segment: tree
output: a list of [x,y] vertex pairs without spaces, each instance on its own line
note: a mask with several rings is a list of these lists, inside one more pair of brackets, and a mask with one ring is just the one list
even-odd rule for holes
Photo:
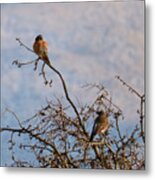
[[[48,81],[46,77],[46,73],[44,69],[45,65],[46,65],[57,74],[61,81],[65,96],[62,98],[58,98],[54,101],[47,102],[47,105],[41,109],[35,114],[24,122],[21,121],[16,113],[7,108],[6,111],[12,114],[18,124],[16,128],[8,126],[4,127],[1,127],[0,132],[10,133],[9,145],[10,145],[9,149],[12,156],[13,163],[10,165],[17,167],[39,167],[62,168],[86,168],[109,169],[145,169],[145,144],[144,121],[144,109],[145,95],[141,95],[133,88],[124,81],[118,76],[115,77],[132,93],[138,97],[140,101],[140,107],[137,113],[139,120],[137,124],[132,130],[130,134],[123,133],[120,128],[119,122],[123,117],[123,112],[113,101],[107,89],[103,85],[93,84],[86,84],[83,88],[96,88],[98,92],[92,104],[77,108],[71,98],[70,98],[66,83],[61,73],[56,68],[51,65],[44,64],[43,63],[41,75],[43,76],[45,84],[51,86],[52,84],[52,80]],[[109,129],[104,135],[98,135],[94,141],[90,143],[89,125],[94,123],[95,113],[98,109],[102,109],[108,114],[108,118],[114,119]],[[37,70],[37,66],[40,59],[38,59],[24,63],[19,62],[18,60],[12,62],[19,67],[34,63],[35,67],[34,70]],[[33,162],[28,159],[23,159],[17,156],[17,151],[33,155]],[[33,52],[30,48],[23,44],[19,38],[15,39],[29,51]]]

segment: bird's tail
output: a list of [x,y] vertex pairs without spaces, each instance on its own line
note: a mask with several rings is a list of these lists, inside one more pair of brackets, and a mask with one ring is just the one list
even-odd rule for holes
[[45,63],[50,66],[51,66],[51,64],[48,56],[46,56],[48,55],[44,56],[44,58],[43,58]]
[[89,139],[90,143],[92,141],[94,137],[94,134],[93,131],[90,137],[90,141]]

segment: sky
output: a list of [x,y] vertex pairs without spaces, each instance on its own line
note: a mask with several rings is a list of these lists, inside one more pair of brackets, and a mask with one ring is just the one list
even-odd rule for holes
[[49,47],[49,57],[53,66],[57,68],[62,74],[65,80],[71,97],[77,105],[77,99],[83,104],[90,103],[96,98],[96,91],[88,91],[81,87],[88,83],[103,84],[110,93],[114,103],[118,105],[123,111],[127,123],[135,123],[137,116],[136,112],[139,107],[139,100],[114,78],[117,74],[141,94],[144,94],[144,5],[144,1],[112,1],[110,2],[98,2],[66,3],[56,3],[4,4],[1,5],[1,109],[2,115],[1,122],[5,126],[8,122],[13,124],[14,121],[9,122],[9,115],[3,115],[3,111],[7,107],[14,111],[23,119],[30,117],[40,109],[44,105],[46,105],[46,100],[51,99],[55,96],[60,97],[64,95],[58,77],[46,67],[48,77],[53,80],[52,88],[44,85],[42,77],[39,75],[40,71],[33,71],[33,66],[31,65],[20,69],[12,65],[12,61],[16,59],[24,61],[36,59],[36,55],[19,46],[15,39],[20,38],[25,44],[31,48],[35,38],[38,34],[42,34],[44,38],[48,41]]

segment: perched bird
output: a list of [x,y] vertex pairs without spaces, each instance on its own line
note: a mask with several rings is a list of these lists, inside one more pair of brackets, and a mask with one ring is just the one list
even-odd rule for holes
[[90,138],[90,140],[91,142],[96,134],[102,134],[100,133],[104,134],[107,130],[109,128],[109,124],[107,112],[106,114],[104,111],[101,111],[97,112],[98,116],[95,120],[92,131]]
[[33,49],[34,51],[39,57],[41,59],[47,64],[50,65],[50,62],[48,56],[48,43],[45,41],[44,40],[42,35],[38,35],[35,39],[35,41],[33,45]]

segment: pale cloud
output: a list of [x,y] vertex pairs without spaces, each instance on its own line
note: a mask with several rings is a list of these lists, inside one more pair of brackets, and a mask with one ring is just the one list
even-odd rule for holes
[[[20,71],[19,73],[18,71],[14,69],[15,70],[11,70],[11,71],[6,73],[2,75],[1,80],[1,82],[3,86],[4,87],[9,90],[11,90],[11,93],[17,93],[20,89],[20,81],[22,80],[20,75]],[[3,93],[5,93],[4,91]],[[17,82],[19,83],[16,83]]]

